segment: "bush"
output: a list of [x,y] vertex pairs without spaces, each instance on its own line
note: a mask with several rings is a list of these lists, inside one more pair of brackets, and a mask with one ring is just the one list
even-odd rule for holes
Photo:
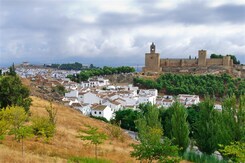
[[34,117],[32,120],[33,124],[32,125],[34,135],[38,136],[39,137],[43,137],[48,140],[50,138],[54,136],[55,130],[55,125],[48,119],[50,118],[42,117]]
[[120,140],[122,142],[124,142],[123,131],[119,126],[115,125],[110,125],[106,128],[109,130],[109,135],[113,138]]

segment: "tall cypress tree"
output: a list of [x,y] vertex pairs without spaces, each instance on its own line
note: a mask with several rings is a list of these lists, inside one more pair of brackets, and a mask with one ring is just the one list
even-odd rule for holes
[[189,144],[189,126],[187,120],[187,115],[186,110],[182,104],[181,106],[181,104],[177,102],[173,104],[169,109],[173,109],[173,114],[171,120],[171,125],[172,129],[171,135],[172,133],[173,142],[174,144],[179,146],[181,149],[181,151],[185,151]]
[[194,134],[194,137],[196,141],[196,145],[198,146],[199,150],[203,152],[208,154],[212,154],[217,148],[219,143],[217,137],[219,126],[218,116],[218,112],[214,110],[214,103],[209,97],[205,99],[205,101],[199,104],[200,108],[200,111],[198,119],[196,123],[195,124],[196,130]]

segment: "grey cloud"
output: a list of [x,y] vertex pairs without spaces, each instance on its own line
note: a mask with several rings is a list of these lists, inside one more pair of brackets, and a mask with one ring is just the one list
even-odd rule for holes
[[227,23],[245,24],[245,5],[237,5],[229,4],[216,7],[211,7],[203,1],[195,1],[197,2],[180,3],[176,8],[172,9],[160,9],[153,6],[155,5],[150,5],[150,2],[146,2],[148,5],[141,5],[141,9],[144,14],[140,15],[135,14],[119,13],[104,13],[99,16],[100,24],[109,26],[110,25],[114,26],[137,25],[162,24],[160,23],[167,24],[172,23],[170,24],[178,23],[187,25],[198,24],[218,24]]
[[[217,38],[217,41],[210,36],[204,37],[199,37],[191,36],[191,43],[182,47],[177,47],[178,40],[176,38],[176,44],[170,42],[171,36],[151,36],[141,33],[137,33],[137,29],[145,26],[160,27],[169,26],[173,26],[181,24],[193,26],[201,24],[210,28],[209,25],[216,25],[221,26],[225,23],[234,24],[245,24],[245,5],[235,5],[229,4],[211,8],[203,1],[196,1],[193,3],[183,3],[172,9],[160,9],[155,6],[157,1],[139,0],[133,2],[143,13],[139,14],[132,12],[126,13],[110,12],[96,13],[97,18],[94,23],[87,23],[75,17],[71,17],[67,16],[67,8],[78,0],[58,0],[0,0],[0,9],[3,13],[0,17],[3,21],[0,21],[0,65],[4,62],[12,63],[14,61],[29,61],[46,63],[49,62],[60,62],[73,61],[88,62],[96,64],[107,64],[116,65],[144,63],[144,53],[149,51],[148,43],[152,41],[157,44],[157,51],[160,52],[162,57],[185,57],[185,54],[196,54],[198,49],[203,48],[213,51],[221,49],[227,45],[238,46],[240,50],[245,43],[242,35],[232,36],[224,38]],[[132,32],[132,30],[136,31],[133,37],[134,41],[130,48],[136,49],[136,51],[120,48],[120,42],[118,42],[119,47],[102,47],[102,44],[111,37],[117,36],[128,31]],[[72,46],[67,45],[67,39],[71,36],[75,36],[85,32],[87,38],[78,37],[76,46]],[[87,48],[85,52],[75,51],[80,46]],[[89,38],[95,30],[100,31],[100,34]],[[245,56],[241,51],[230,50],[233,53],[239,53],[240,56]],[[92,54],[95,50],[93,48],[98,49],[98,54]],[[18,51],[16,53],[12,52],[14,48]],[[90,43],[95,45],[91,46],[85,46]],[[152,27],[152,33],[157,32]],[[224,49],[229,52],[229,48]]]

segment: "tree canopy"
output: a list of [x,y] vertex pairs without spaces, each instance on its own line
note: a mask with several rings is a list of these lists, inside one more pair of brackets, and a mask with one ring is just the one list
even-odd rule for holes
[[31,100],[29,97],[30,93],[28,88],[23,85],[22,84],[20,78],[17,76],[12,76],[6,75],[8,76],[1,76],[0,79],[0,109],[5,108],[8,106],[16,105],[19,106],[23,106],[25,109],[25,111],[29,111],[30,103],[31,105]]
[[108,75],[114,74],[127,73],[135,72],[135,69],[132,67],[127,66],[115,67],[109,67],[105,66],[102,68],[90,69],[82,71],[79,74],[71,75],[66,76],[71,79],[73,81],[80,83],[82,81],[86,81],[91,77],[95,76]]
[[[228,56],[232,57],[230,58],[233,59],[233,63],[236,64],[240,64],[240,62],[236,57],[235,55],[226,55]],[[210,58],[223,58],[224,56],[220,54],[219,55],[217,54],[211,54]]]
[[157,80],[153,80],[141,78],[134,78],[134,85],[138,86],[141,88],[153,89],[151,88],[157,89],[162,92],[166,94],[176,95],[181,94],[195,94],[200,96],[203,97],[208,94],[208,95],[212,96],[221,97],[230,96],[234,94],[238,96],[245,94],[245,79],[234,79],[230,76],[227,74],[223,74],[219,76],[213,75],[190,75],[176,74],[172,74],[168,73],[168,74],[161,75]]

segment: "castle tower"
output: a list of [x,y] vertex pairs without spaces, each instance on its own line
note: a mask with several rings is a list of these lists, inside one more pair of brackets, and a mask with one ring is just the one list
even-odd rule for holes
[[144,72],[160,72],[160,55],[159,53],[155,53],[156,49],[156,47],[154,43],[153,42],[150,46],[150,53],[146,53],[145,56],[145,67],[143,69]]
[[199,50],[198,53],[198,66],[206,66],[206,59],[207,51],[205,50]]
[[155,45],[152,41],[152,43],[150,47],[150,52],[151,54],[155,53],[155,49],[156,49]]
[[[228,56],[224,56],[223,59],[223,66],[230,66],[231,61],[231,57],[227,55]],[[233,61],[232,60],[232,62],[233,62]]]

